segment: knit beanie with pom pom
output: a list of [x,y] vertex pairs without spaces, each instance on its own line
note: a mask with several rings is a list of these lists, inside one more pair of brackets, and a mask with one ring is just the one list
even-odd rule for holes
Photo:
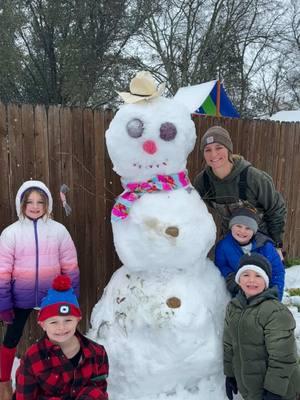
[[71,280],[69,276],[65,275],[59,275],[53,280],[52,287],[48,291],[47,295],[42,299],[41,303],[41,307],[38,316],[38,322],[44,321],[50,317],[59,316],[73,316],[81,318],[81,313],[78,301],[73,289],[71,285]]

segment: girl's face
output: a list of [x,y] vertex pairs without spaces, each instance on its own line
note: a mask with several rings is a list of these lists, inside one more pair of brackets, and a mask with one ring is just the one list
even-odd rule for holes
[[78,324],[80,319],[74,316],[55,316],[49,318],[44,321],[40,322],[40,325],[47,334],[48,338],[54,343],[58,344],[62,344],[67,342],[72,339],[75,333]]
[[263,292],[265,288],[265,281],[262,276],[258,273],[252,270],[245,270],[241,275],[239,279],[239,285],[245,294],[247,298],[251,297]]
[[243,245],[249,243],[254,234],[254,232],[247,226],[243,224],[234,224],[231,229],[231,232],[233,237],[239,244]]
[[213,143],[205,146],[204,151],[204,158],[208,166],[210,166],[213,170],[213,171],[228,165],[231,164],[229,160],[229,153],[228,149],[224,146],[218,143]]
[[41,217],[45,214],[46,210],[46,204],[45,200],[42,196],[41,194],[36,191],[32,191],[25,200],[24,209],[24,213],[28,218],[33,219],[37,219]]

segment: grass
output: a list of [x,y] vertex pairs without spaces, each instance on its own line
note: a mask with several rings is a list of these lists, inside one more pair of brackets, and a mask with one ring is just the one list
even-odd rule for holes
[[287,290],[288,294],[291,296],[300,296],[300,288],[291,288]]
[[288,268],[295,265],[300,265],[300,257],[295,257],[297,258],[293,258],[285,260],[284,259],[285,268]]

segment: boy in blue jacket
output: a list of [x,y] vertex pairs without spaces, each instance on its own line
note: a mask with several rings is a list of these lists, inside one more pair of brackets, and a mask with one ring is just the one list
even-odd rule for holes
[[284,266],[271,238],[258,231],[258,226],[259,218],[254,210],[246,207],[240,207],[233,210],[229,225],[230,230],[223,239],[217,243],[215,251],[215,263],[218,268],[225,279],[227,288],[233,297],[238,293],[239,288],[235,281],[235,276],[239,263],[241,257],[245,254],[257,253],[266,257],[272,265],[272,278],[269,286],[277,286],[279,299],[281,302],[283,295],[285,271]]

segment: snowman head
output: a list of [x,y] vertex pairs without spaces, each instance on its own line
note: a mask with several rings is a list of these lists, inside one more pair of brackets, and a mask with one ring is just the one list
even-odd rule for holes
[[195,127],[188,110],[181,104],[172,99],[160,98],[156,91],[156,96],[150,94],[148,98],[141,96],[142,100],[129,104],[123,105],[114,117],[106,134],[106,141],[109,154],[114,166],[114,171],[126,180],[133,181],[147,180],[158,174],[168,175],[185,169],[188,154],[192,151],[196,141]]

